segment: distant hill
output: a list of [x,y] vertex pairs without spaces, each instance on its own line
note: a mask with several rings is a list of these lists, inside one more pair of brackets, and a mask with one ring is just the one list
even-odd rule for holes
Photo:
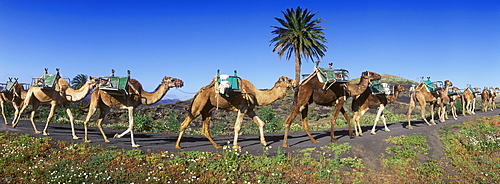
[[179,99],[163,99],[156,103],[157,104],[168,104],[173,103],[181,100]]
[[[385,74],[381,74],[381,78],[380,82],[392,84],[397,84],[407,86],[414,85],[418,85],[418,82],[411,80],[403,78],[396,76]],[[361,78],[351,79],[350,83],[354,83],[355,84],[359,83],[360,79]]]

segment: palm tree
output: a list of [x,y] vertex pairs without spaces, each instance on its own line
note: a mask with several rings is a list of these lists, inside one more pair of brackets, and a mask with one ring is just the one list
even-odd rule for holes
[[286,19],[274,18],[284,27],[272,26],[274,30],[270,33],[277,35],[269,42],[274,43],[273,52],[277,52],[280,59],[286,54],[286,59],[289,60],[293,53],[295,56],[295,80],[299,83],[301,68],[301,58],[308,58],[311,60],[323,58],[325,52],[327,47],[323,44],[326,40],[323,31],[326,28],[322,28],[318,24],[324,20],[320,18],[312,19],[317,12],[313,13],[307,9],[302,10],[302,9],[299,5],[296,9],[286,9],[286,12],[281,11]]
[[79,74],[77,75],[71,80],[72,88],[75,89],[80,89],[87,81],[88,76],[83,74]]

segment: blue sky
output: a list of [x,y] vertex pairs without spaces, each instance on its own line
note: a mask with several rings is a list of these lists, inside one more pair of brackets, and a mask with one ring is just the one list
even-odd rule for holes
[[[32,77],[39,77],[47,67],[53,74],[58,67],[63,77],[72,78],[78,74],[94,76],[105,76],[110,74],[111,69],[116,69],[116,75],[126,76],[126,70],[131,70],[132,77],[140,81],[146,91],[154,91],[164,75],[182,79],[186,85],[179,90],[171,89],[165,98],[190,99],[202,87],[208,84],[219,68],[224,73],[230,74],[236,69],[240,76],[254,83],[257,88],[271,88],[280,76],[294,77],[294,61],[280,60],[270,45],[272,26],[279,26],[274,17],[283,17],[281,11],[299,6],[318,12],[316,17],[325,19],[320,25],[325,29],[328,49],[322,61],[322,66],[327,68],[327,63],[334,62],[334,68],[349,69],[352,78],[358,78],[363,71],[371,71],[383,74],[390,74],[418,81],[420,76],[430,76],[432,80],[451,80],[457,87],[464,88],[468,83],[481,88],[487,86],[500,87],[500,1],[463,1],[459,0],[447,1],[434,0],[362,1],[341,0],[320,1],[282,0],[266,1],[189,1],[130,1],[106,0],[102,1],[82,0],[62,1],[4,0],[0,2],[0,83],[10,77],[18,77],[21,82],[30,82]],[[302,66],[303,74],[312,71],[314,64],[305,60]]]

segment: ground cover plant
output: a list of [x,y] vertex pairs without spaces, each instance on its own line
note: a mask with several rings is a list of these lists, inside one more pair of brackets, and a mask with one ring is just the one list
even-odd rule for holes
[[364,168],[360,159],[348,157],[342,159],[339,155],[350,150],[350,144],[333,144],[317,149],[306,149],[291,153],[280,151],[272,155],[266,152],[262,155],[253,155],[225,147],[221,153],[201,152],[194,151],[175,153],[164,152],[146,153],[140,150],[121,150],[114,147],[106,147],[92,146],[82,143],[75,143],[52,140],[48,137],[40,138],[31,137],[27,134],[18,134],[7,132],[0,132],[0,155],[0,182],[11,183],[129,183],[143,183],[147,182],[156,183],[260,183],[323,182],[328,181],[332,182],[353,181],[359,180],[364,175],[357,170]]
[[500,183],[500,115],[495,116],[478,118],[471,121],[465,122],[461,125],[442,130],[442,139],[447,155],[450,159],[454,167],[459,169],[460,173],[471,183]]
[[279,150],[275,153],[268,153],[265,149],[263,155],[254,155],[227,147],[217,153],[192,151],[174,153],[164,152],[145,152],[136,149],[124,150],[112,146],[108,147],[94,146],[83,143],[76,143],[53,140],[49,137],[36,138],[28,135],[0,131],[0,182],[9,183],[129,183],[296,183],[418,183],[429,183],[496,183],[500,182],[500,129],[500,115],[474,119],[459,125],[444,126],[440,134],[447,157],[440,159],[428,157],[431,148],[426,135],[412,135],[392,136],[385,140],[388,144],[385,150],[387,154],[379,158],[380,164],[374,168],[368,168],[363,159],[348,154],[355,145],[347,143],[338,144],[334,143],[318,148],[307,148],[291,152]]

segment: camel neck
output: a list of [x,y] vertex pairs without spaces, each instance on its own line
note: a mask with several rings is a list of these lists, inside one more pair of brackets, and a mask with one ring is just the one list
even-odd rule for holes
[[155,103],[156,103],[162,99],[169,89],[168,85],[163,83],[159,85],[154,92],[147,92],[143,90],[141,92],[141,103],[145,105],[151,105]]

